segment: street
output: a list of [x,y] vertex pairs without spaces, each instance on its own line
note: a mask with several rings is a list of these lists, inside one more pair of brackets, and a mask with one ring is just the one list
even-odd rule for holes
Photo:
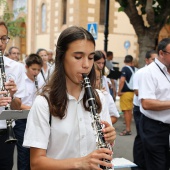
[[[119,136],[119,134],[125,127],[126,126],[122,123],[124,122],[123,120],[123,116],[121,115],[119,119],[118,118],[118,122],[113,126],[116,128],[117,136],[114,149],[114,153],[113,157],[117,158],[121,158],[122,157],[129,160],[133,162],[133,156],[132,154],[133,144],[136,133],[135,127],[134,120],[132,120],[132,135],[126,136]],[[15,148],[14,159],[14,165],[13,170],[17,170],[17,152]],[[122,168],[119,170],[130,170],[130,168]]]
[[[122,157],[131,161],[132,163],[133,161],[133,144],[136,133],[136,130],[134,120],[132,120],[132,127],[131,125],[132,131],[132,135],[126,136],[119,136],[119,132],[120,134],[124,128],[125,130],[125,126],[123,116],[121,115],[119,119],[118,120],[118,121],[114,126],[116,129],[117,136],[114,149],[114,153],[113,157],[117,158],[121,158]],[[131,168],[120,168],[120,170],[128,170]]]

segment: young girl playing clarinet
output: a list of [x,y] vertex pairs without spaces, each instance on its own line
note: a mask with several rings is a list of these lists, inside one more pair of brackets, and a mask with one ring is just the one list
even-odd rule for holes
[[111,145],[113,144],[116,137],[115,130],[111,124],[110,116],[107,108],[105,104],[105,99],[102,93],[95,91],[95,79],[94,60],[95,42],[91,34],[86,29],[79,27],[73,26],[66,29],[60,34],[56,47],[55,68],[48,84],[44,87],[42,92],[36,99],[30,111],[27,122],[26,130],[24,138],[24,146],[30,147],[30,152],[31,170],[48,170],[46,169],[54,170],[80,170],[78,169],[87,170],[103,170],[99,166],[104,166],[110,168],[113,166],[110,162],[112,159],[112,150],[105,148],[96,148],[96,132],[92,126],[93,119],[86,100],[87,95],[83,86],[83,78],[82,74],[87,74],[89,78],[94,94],[96,100],[97,110],[100,115],[101,122],[104,127],[102,130],[105,141]]

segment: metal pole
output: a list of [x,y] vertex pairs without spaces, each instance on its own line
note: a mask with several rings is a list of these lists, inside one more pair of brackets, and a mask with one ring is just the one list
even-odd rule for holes
[[109,23],[108,25],[109,21],[109,8],[110,4],[109,6],[110,0],[105,0],[105,24],[104,37],[105,37],[104,42],[104,51],[107,52],[108,39],[109,29],[108,30]]

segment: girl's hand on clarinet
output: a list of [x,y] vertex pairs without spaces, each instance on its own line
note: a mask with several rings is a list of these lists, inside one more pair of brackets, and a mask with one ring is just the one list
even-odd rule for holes
[[11,102],[11,97],[5,97],[3,96],[7,94],[7,91],[0,91],[0,106],[5,106],[9,103]]
[[13,97],[13,96],[16,92],[17,91],[17,87],[14,81],[15,80],[10,79],[9,81],[5,83],[5,87],[7,91],[8,90],[10,94],[11,97]]
[[[105,166],[109,168],[112,168],[112,164],[110,162],[111,162],[112,158],[112,154],[114,153],[110,150],[106,148],[101,148],[99,149],[94,151],[87,156],[80,158],[84,160],[80,160],[81,166],[80,170],[81,169],[86,170],[103,170],[98,166],[100,165]],[[109,162],[104,161],[104,159],[111,161],[108,163]]]
[[101,121],[101,122],[104,126],[104,128],[102,130],[104,134],[104,137],[107,142],[111,144],[113,144],[113,143],[116,138],[116,133],[115,128],[106,121]]

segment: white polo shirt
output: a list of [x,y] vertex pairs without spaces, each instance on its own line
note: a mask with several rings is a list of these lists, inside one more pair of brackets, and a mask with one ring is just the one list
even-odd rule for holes
[[[141,77],[142,72],[145,67],[138,69],[135,73],[133,79],[133,88],[134,90],[138,90],[139,89],[139,85]],[[136,97],[136,95],[137,94],[134,94],[133,103],[135,106],[140,106],[140,102],[137,95]]]
[[[26,130],[25,132],[23,146],[28,147],[42,148],[47,150],[47,157],[58,159],[72,158],[83,157],[91,152],[96,149],[96,140],[95,133],[91,125],[92,121],[91,113],[85,110],[83,106],[83,100],[84,90],[82,90],[78,100],[77,100],[72,96],[68,94],[68,107],[66,113],[66,117],[61,120],[60,118],[52,116],[52,122],[50,128],[49,119],[50,115],[49,114],[49,109],[48,104],[45,98],[41,96],[37,96],[30,111],[28,116]],[[105,99],[102,93],[98,91],[102,104],[102,111],[100,114],[102,120],[106,120],[111,124],[110,116],[107,108],[105,104]]]
[[104,94],[106,102],[107,108],[108,106],[110,116],[114,116],[118,118],[120,117],[119,113],[117,109],[114,101],[113,98],[110,93],[106,91],[102,91],[103,95]]
[[[27,91],[27,93],[22,99],[21,97],[22,104],[29,106],[32,106],[33,103],[37,94],[37,89],[35,85],[35,82],[28,78],[28,77],[25,72],[25,83]],[[40,88],[44,85],[44,81],[40,81],[43,80],[39,78],[41,77],[37,76],[38,86],[38,88]]]
[[111,80],[110,82],[109,81],[109,80],[105,75],[103,76],[102,77],[102,86],[106,88],[107,92],[110,93],[109,87],[108,82],[109,82],[109,83],[111,83]]
[[[26,93],[25,90],[25,80],[24,76],[25,72],[23,65],[20,63],[10,59],[4,56],[3,57],[4,61],[5,73],[6,77],[6,81],[10,80],[8,79],[13,79],[15,82],[17,86],[17,92],[13,95],[16,97],[20,98],[24,97]],[[4,120],[0,120],[0,129],[5,129],[6,127],[6,121]],[[0,113],[4,110],[6,109],[4,107],[0,107]],[[2,79],[1,82],[2,84]]]
[[[42,70],[44,77],[42,75],[43,79],[45,78],[46,81],[48,81],[50,74],[50,68],[51,68],[48,62],[47,64],[47,71],[45,72],[43,67],[42,66]],[[40,74],[42,74],[41,72]]]
[[[170,101],[170,75],[167,70],[166,66],[161,63],[158,59],[154,59],[156,60],[148,66],[145,68],[141,76],[141,78],[139,86],[139,100],[144,99],[154,99],[162,101]],[[148,117],[152,119],[160,121],[166,123],[170,124],[170,109],[160,111],[144,110],[142,106],[140,106],[140,109],[143,114]],[[160,67],[162,69],[165,74],[166,74],[167,78],[165,76],[158,67]],[[156,62],[159,66],[156,65],[155,62]],[[168,77],[169,81],[167,79]]]

